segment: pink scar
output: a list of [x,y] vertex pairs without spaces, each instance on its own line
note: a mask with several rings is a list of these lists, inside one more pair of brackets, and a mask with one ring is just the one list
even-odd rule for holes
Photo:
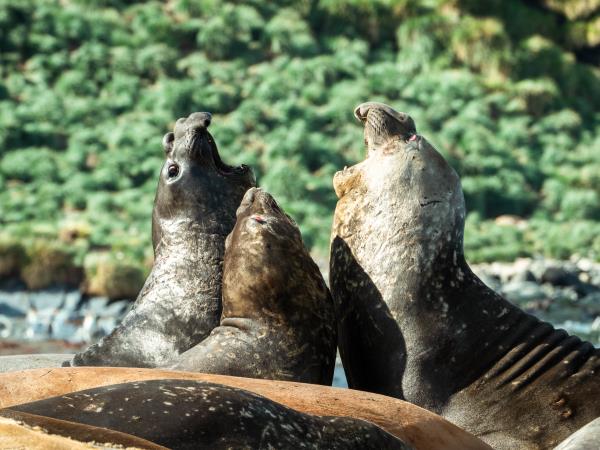
[[413,141],[417,139],[417,136],[418,135],[415,134],[411,135],[411,136],[408,141],[411,142],[409,141]]
[[251,216],[251,218],[261,224],[266,223],[266,221],[262,216],[255,214]]

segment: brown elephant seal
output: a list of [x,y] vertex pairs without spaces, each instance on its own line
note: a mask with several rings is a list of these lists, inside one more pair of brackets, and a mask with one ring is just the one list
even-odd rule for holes
[[195,113],[177,121],[173,133],[168,133],[163,140],[166,160],[160,173],[153,211],[152,232],[155,255],[153,268],[131,311],[113,332],[72,359],[70,365],[153,367],[164,365],[205,338],[218,325],[221,309],[222,264],[225,238],[235,225],[235,212],[246,190],[255,184],[253,173],[247,166],[231,167],[221,162],[215,142],[207,129],[211,119],[210,113]]
[[161,446],[133,435],[74,422],[70,422],[37,415],[8,410],[0,411],[0,449],[26,449],[56,450],[61,449],[68,450],[97,448],[105,450],[110,449],[125,449],[166,450],[166,447]]
[[373,423],[419,450],[491,450],[489,446],[477,438],[433,413],[405,401],[368,392],[293,382],[267,380],[157,369],[135,368],[80,367],[76,368],[38,369],[0,374],[0,409],[92,388],[130,382],[157,379],[180,379],[212,382],[250,391],[303,413],[321,416],[339,416],[352,417]]
[[222,314],[220,324],[209,337],[180,356],[171,369],[331,385],[335,363],[337,337],[331,296],[320,272],[304,245],[298,227],[291,218],[282,211],[271,195],[257,188],[251,188],[245,195],[237,211],[237,219],[234,229],[227,239],[224,260]]
[[10,410],[66,420],[128,433],[175,450],[204,448],[219,449],[241,448],[288,449],[302,448],[351,449],[389,449],[408,450],[412,448],[394,436],[369,422],[347,417],[320,417],[299,412],[251,392],[215,383],[176,379],[162,379],[126,383],[89,389],[16,406]]
[[459,177],[443,158],[416,130],[412,118],[380,103],[364,103],[354,113],[365,125],[365,140],[368,152],[366,160],[335,175],[334,184],[338,198],[332,233],[330,273],[332,294],[338,319],[340,350],[350,387],[382,393],[402,398],[438,413],[499,449],[525,449],[550,448],[600,414],[600,350],[527,314],[492,291],[474,275],[465,261],[463,250],[465,207]]

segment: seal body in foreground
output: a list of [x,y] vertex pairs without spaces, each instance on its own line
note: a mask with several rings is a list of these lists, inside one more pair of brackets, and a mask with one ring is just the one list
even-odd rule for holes
[[368,154],[364,161],[334,175],[334,185],[338,198],[332,232],[330,269],[331,285],[339,328],[339,347],[350,387],[403,398],[438,413],[499,449],[524,449],[551,448],[573,432],[600,415],[600,350],[527,314],[489,289],[470,270],[463,253],[465,207],[459,177],[427,140],[417,134],[413,119],[380,103],[365,103],[356,109],[355,114],[365,125],[365,138]]
[[237,212],[236,224],[226,243],[223,280],[223,310],[220,324],[207,339],[181,355],[171,369],[331,385],[336,357],[336,330],[331,296],[318,267],[303,244],[300,232],[293,220],[282,211],[271,195],[257,188],[251,188],[244,197]]
[[235,224],[235,211],[246,190],[254,184],[254,176],[248,166],[231,167],[224,164],[219,157],[216,144],[207,129],[211,116],[207,113],[194,113],[187,118],[178,120],[173,133],[168,133],[163,140],[166,160],[160,173],[152,219],[152,231],[155,259],[153,267],[132,309],[113,332],[72,359],[70,364],[76,366],[90,365],[148,367],[163,365],[205,338],[218,323],[221,309],[221,280],[225,238]]
[[11,410],[66,420],[128,433],[172,449],[276,448],[281,449],[304,448],[349,449],[396,449],[407,450],[412,448],[372,423],[347,417],[321,417],[302,413],[247,391],[218,384],[185,380],[162,379],[119,384],[81,391],[14,407]]
[[170,379],[193,380],[221,384],[249,391],[303,413],[320,416],[337,416],[352,417],[374,423],[386,431],[419,450],[491,450],[489,446],[479,439],[437,415],[413,404],[394,398],[368,392],[311,384],[269,380],[148,368],[96,367],[71,367],[52,369],[38,369],[0,374],[0,408],[11,408],[18,405],[98,387],[147,380]]

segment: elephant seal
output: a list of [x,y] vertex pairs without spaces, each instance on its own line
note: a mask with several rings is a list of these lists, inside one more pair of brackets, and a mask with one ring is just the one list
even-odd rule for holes
[[153,268],[140,293],[133,308],[113,332],[74,357],[69,364],[73,366],[116,366],[153,367],[164,365],[205,338],[218,324],[221,308],[221,284],[224,243],[235,222],[235,211],[247,189],[255,184],[254,175],[248,166],[232,167],[221,162],[216,145],[207,128],[211,120],[210,113],[193,113],[187,118],[181,118],[176,122],[173,133],[168,133],[163,140],[166,160],[160,173],[152,217],[152,233],[155,256]]
[[250,391],[293,409],[308,414],[322,416],[347,416],[371,422],[419,450],[491,450],[489,446],[477,438],[435,414],[405,401],[372,393],[303,383],[267,380],[157,369],[137,368],[79,367],[78,368],[38,369],[0,374],[0,408],[8,408],[21,404],[92,388],[136,381],[159,379],[181,379],[217,383]]
[[173,449],[186,449],[209,448],[219,449],[236,448],[315,448],[348,449],[392,449],[407,450],[412,448],[397,438],[371,423],[347,417],[326,417],[313,416],[299,412],[247,391],[219,384],[187,380],[161,379],[120,384],[91,389],[16,406],[11,410],[50,417],[125,432]]
[[332,295],[337,314],[340,352],[351,388],[368,390],[402,398],[440,414],[498,449],[526,449],[551,448],[600,414],[600,350],[527,314],[492,291],[472,273],[464,258],[463,243],[465,208],[459,177],[427,140],[416,133],[414,121],[408,116],[380,103],[365,103],[356,108],[355,115],[363,124],[367,155],[365,160],[335,175],[334,186],[338,198],[332,230],[330,269]]
[[319,270],[304,245],[298,227],[292,219],[282,211],[271,195],[261,189],[251,188],[245,195],[236,213],[237,219],[234,229],[227,239],[224,259],[222,315],[219,327],[215,328],[209,337],[180,356],[170,368],[180,370],[331,385],[335,363],[337,338],[331,295]]
[[53,449],[88,449],[92,448],[109,449],[125,449],[165,450],[167,448],[129,434],[92,426],[14,411],[5,410],[0,413],[0,449],[38,449],[42,450]]

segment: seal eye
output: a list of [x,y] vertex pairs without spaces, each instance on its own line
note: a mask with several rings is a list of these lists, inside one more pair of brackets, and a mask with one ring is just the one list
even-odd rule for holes
[[178,165],[173,163],[168,166],[167,173],[169,178],[173,178],[177,176],[179,173],[179,167]]

